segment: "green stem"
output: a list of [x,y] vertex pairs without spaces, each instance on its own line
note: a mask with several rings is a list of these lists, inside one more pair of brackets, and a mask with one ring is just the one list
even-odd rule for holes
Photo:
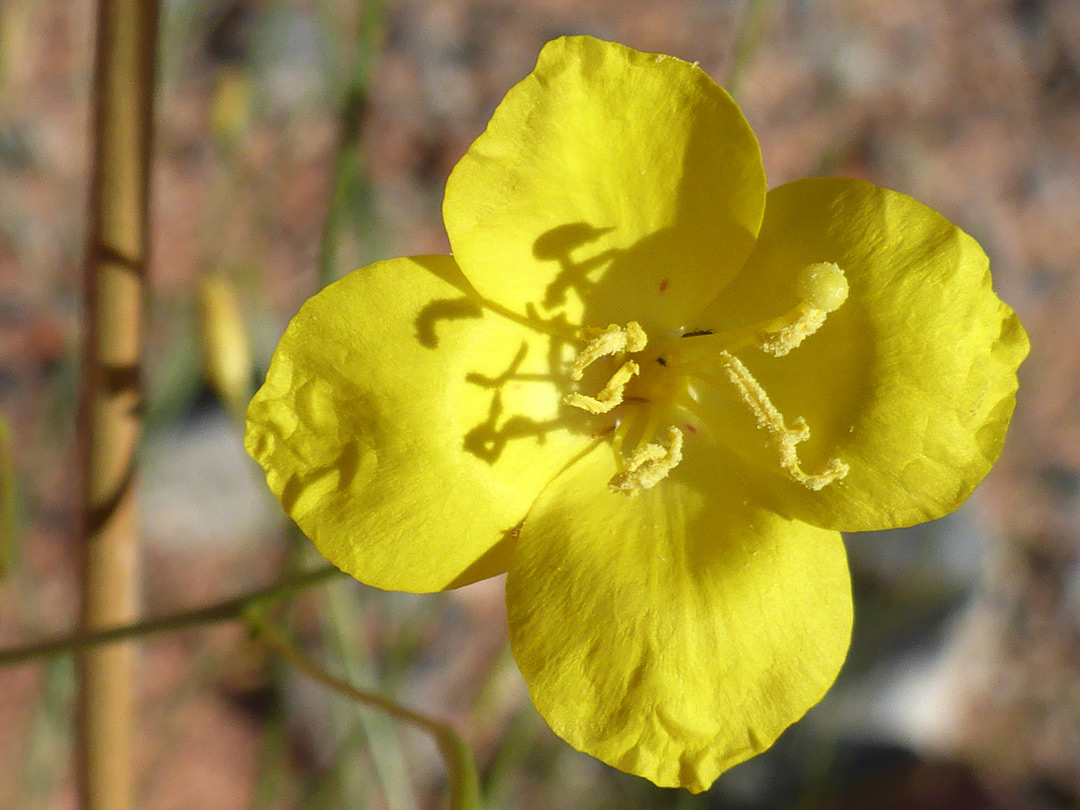
[[[359,735],[348,735],[348,739],[361,743],[367,741],[374,773],[387,807],[393,810],[416,810],[418,804],[412,794],[407,776],[408,770],[392,720],[381,714],[363,710],[359,714]],[[320,614],[323,640],[330,645],[348,680],[355,683],[370,684],[377,678],[368,656],[358,649],[356,641],[349,629],[349,620],[364,610],[351,587],[354,583],[344,581],[324,590],[325,608]],[[349,746],[347,741],[341,749],[344,759],[349,760]],[[341,769],[342,776],[351,775],[351,771]],[[353,792],[346,787],[343,791],[349,797]]]
[[241,619],[250,608],[290,597],[298,592],[329,580],[340,571],[335,567],[330,565],[286,579],[274,585],[212,605],[155,619],[88,632],[76,633],[27,646],[0,650],[0,668],[51,656],[68,653],[139,637],[220,622]]
[[[271,702],[269,710],[263,721],[263,731],[260,744],[258,773],[249,810],[266,810],[277,807],[294,805],[289,798],[298,795],[295,781],[289,767],[289,737],[283,700],[276,699]],[[280,698],[281,671],[285,667],[279,660],[271,659],[269,663],[272,687],[279,692],[274,698]]]
[[739,33],[734,44],[735,52],[734,57],[726,85],[726,89],[733,98],[737,97],[737,93],[745,68],[759,45],[765,17],[770,4],[770,0],[748,0],[747,6]]
[[26,809],[46,807],[47,797],[54,795],[56,786],[71,756],[71,708],[74,686],[73,666],[71,660],[55,659],[44,668],[39,703],[29,727],[20,773],[20,781],[13,806]]
[[364,2],[356,38],[357,44],[347,79],[342,107],[339,116],[339,145],[332,173],[332,190],[322,236],[317,264],[319,290],[327,286],[338,278],[336,258],[341,222],[350,185],[361,171],[360,142],[360,127],[368,86],[368,76],[374,48],[373,43],[381,26],[382,3]]
[[523,706],[513,716],[503,735],[498,748],[487,769],[483,793],[486,801],[496,806],[501,805],[506,782],[520,763],[531,745],[534,729],[533,714],[530,708]]
[[330,674],[288,641],[280,632],[263,621],[253,609],[246,614],[251,627],[267,646],[279,654],[297,669],[320,683],[360,704],[379,710],[401,721],[417,727],[434,738],[451,776],[450,810],[476,810],[479,806],[478,778],[470,750],[452,726],[416,712],[378,695],[361,690],[344,680]]
[[15,492],[16,482],[14,452],[9,424],[4,417],[0,415],[0,579],[8,575],[14,566],[16,551],[15,522],[14,518],[16,502]]

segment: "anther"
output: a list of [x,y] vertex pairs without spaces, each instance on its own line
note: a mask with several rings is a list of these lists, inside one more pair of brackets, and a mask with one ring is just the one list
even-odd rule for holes
[[810,437],[810,429],[802,417],[796,418],[789,427],[781,413],[771,401],[765,391],[742,362],[726,351],[721,351],[718,357],[729,380],[755,417],[759,426],[768,432],[780,455],[780,466],[791,478],[811,490],[818,491],[834,481],[844,478],[849,472],[849,465],[836,458],[830,459],[819,474],[807,474],[801,467],[797,452],[797,445]]
[[632,321],[624,328],[614,324],[595,335],[575,359],[571,367],[570,377],[577,382],[582,378],[585,369],[601,357],[627,352],[639,352],[647,346],[647,335],[637,322]]
[[[648,345],[646,333],[637,322],[630,321],[624,329],[614,323],[602,331],[593,331],[593,337],[572,363],[570,377],[577,382],[581,379],[586,368],[602,357],[641,351]],[[611,411],[623,401],[623,392],[628,382],[641,371],[636,362],[628,360],[621,365],[595,398],[578,393],[567,394],[562,400],[567,404],[594,414],[602,414]]]
[[636,497],[641,490],[651,488],[665,478],[682,461],[683,434],[678,428],[670,426],[666,443],[648,443],[636,449],[624,462],[625,470],[612,477],[608,485],[613,492],[621,492],[630,497]]
[[637,363],[633,361],[626,361],[615,373],[596,397],[590,397],[576,392],[566,395],[562,400],[567,404],[594,414],[601,414],[609,412],[622,403],[625,387],[632,377],[639,373],[640,369]]

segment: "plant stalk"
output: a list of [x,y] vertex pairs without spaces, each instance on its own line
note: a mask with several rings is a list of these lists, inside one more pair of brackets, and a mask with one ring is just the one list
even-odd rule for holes
[[[138,549],[134,489],[136,449],[140,433],[142,403],[139,382],[140,331],[149,242],[148,213],[154,54],[157,17],[157,0],[99,0],[96,24],[96,67],[92,114],[92,154],[86,255],[84,269],[84,358],[78,428],[78,467],[81,495],[79,528],[83,586],[80,622],[84,633],[129,622],[138,614]],[[133,800],[134,646],[126,644],[87,653],[79,661],[77,776],[80,805],[87,810],[130,810]]]
[[292,597],[306,589],[323,583],[339,575],[340,571],[332,564],[282,580],[274,585],[207,606],[134,623],[108,627],[89,632],[80,632],[22,646],[0,650],[0,668],[107,645],[112,645],[150,635],[200,627],[208,624],[241,619],[247,610]]

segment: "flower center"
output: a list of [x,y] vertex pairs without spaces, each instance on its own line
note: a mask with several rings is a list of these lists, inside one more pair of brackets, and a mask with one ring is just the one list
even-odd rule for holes
[[[588,341],[571,366],[570,378],[579,383],[588,368],[604,358],[612,358],[614,370],[595,397],[576,392],[564,396],[564,403],[596,415],[615,414],[615,422],[601,433],[611,432],[620,470],[609,482],[609,489],[632,497],[662,481],[682,460],[684,433],[676,424],[682,424],[690,434],[698,432],[686,416],[704,423],[714,422],[698,394],[700,385],[735,393],[777,450],[780,469],[790,478],[815,492],[847,475],[850,467],[838,458],[830,458],[817,473],[806,473],[798,457],[798,445],[810,438],[810,428],[801,416],[789,423],[736,353],[753,347],[777,358],[789,354],[823,325],[828,314],[843,305],[849,292],[845,273],[834,263],[815,263],[802,268],[797,277],[796,290],[799,302],[788,314],[731,332],[680,329],[665,340],[663,350],[644,355],[649,339],[637,321],[586,332]],[[666,440],[653,442],[658,427],[668,422]]]

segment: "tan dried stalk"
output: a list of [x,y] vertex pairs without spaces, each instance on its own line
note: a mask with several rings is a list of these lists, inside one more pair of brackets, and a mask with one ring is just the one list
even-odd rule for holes
[[[93,138],[86,262],[84,270],[84,359],[78,428],[78,463],[82,489],[80,530],[83,571],[82,630],[87,631],[130,622],[138,611],[138,550],[134,490],[136,448],[140,431],[142,402],[139,381],[139,344],[148,242],[148,187],[151,135],[154,51],[157,17],[157,0],[100,0],[96,25],[96,70],[93,103]],[[133,800],[134,647],[130,643],[84,654],[80,660],[78,778],[81,806],[87,810],[129,810]]]

